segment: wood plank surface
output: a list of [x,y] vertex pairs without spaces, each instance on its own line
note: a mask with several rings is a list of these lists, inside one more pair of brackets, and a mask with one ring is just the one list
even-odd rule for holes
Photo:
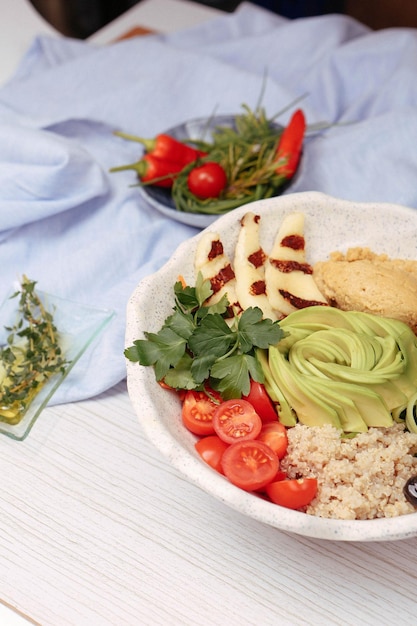
[[0,525],[0,598],[43,626],[219,626],[295,624],[384,625],[415,623],[415,581],[417,573],[417,543],[414,539],[392,543],[342,544],[304,538],[279,531],[242,516],[184,480],[145,438],[125,390],[124,382],[96,399],[46,410],[24,443],[1,438],[0,469],[3,479]]

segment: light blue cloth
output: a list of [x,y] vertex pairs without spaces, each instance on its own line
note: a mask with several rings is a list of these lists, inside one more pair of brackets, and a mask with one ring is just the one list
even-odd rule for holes
[[[24,274],[37,281],[40,289],[96,307],[115,309],[116,318],[82,359],[52,401],[58,403],[91,397],[111,387],[126,376],[123,352],[126,302],[140,279],[162,266],[180,242],[198,232],[194,229],[167,219],[148,206],[137,191],[133,173],[108,174],[110,167],[139,159],[140,147],[112,135],[114,128],[149,137],[187,119],[217,113],[241,113],[243,102],[255,109],[262,92],[262,104],[270,118],[300,96],[309,125],[321,121],[341,124],[307,140],[300,172],[291,191],[319,190],[344,199],[394,202],[417,207],[417,30],[393,29],[375,32],[346,16],[330,15],[290,21],[250,4],[244,4],[234,13],[176,34],[141,37],[102,47],[74,40],[40,36],[34,41],[13,78],[0,89],[0,263],[2,270],[0,298],[4,297],[15,279]],[[278,119],[287,122],[291,109]]]

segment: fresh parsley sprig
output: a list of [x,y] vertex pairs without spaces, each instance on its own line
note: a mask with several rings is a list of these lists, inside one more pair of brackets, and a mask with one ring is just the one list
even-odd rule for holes
[[174,285],[175,303],[174,310],[157,333],[144,332],[146,339],[137,339],[124,353],[127,359],[145,366],[153,366],[157,381],[163,381],[172,388],[202,390],[207,380],[211,387],[219,392],[224,399],[240,397],[249,393],[251,378],[259,382],[263,382],[263,372],[256,355],[256,349],[266,349],[280,340],[284,334],[278,322],[263,318],[260,308],[250,308],[227,320],[229,303],[225,296],[218,303],[208,306],[204,304],[212,293],[210,282],[199,273],[195,287],[185,286],[179,281]]

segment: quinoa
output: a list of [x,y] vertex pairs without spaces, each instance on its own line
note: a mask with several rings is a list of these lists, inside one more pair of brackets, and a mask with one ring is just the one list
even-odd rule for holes
[[417,434],[406,431],[401,423],[388,428],[373,428],[350,439],[341,438],[341,432],[331,425],[314,427],[298,424],[288,430],[288,453],[281,463],[281,469],[287,472],[289,478],[316,477],[318,481],[318,492],[313,501],[304,509],[306,513],[324,518],[347,519],[369,519],[398,516],[415,512],[414,508],[406,499],[403,493],[404,484],[409,478],[417,473],[417,457],[412,456],[417,450]]

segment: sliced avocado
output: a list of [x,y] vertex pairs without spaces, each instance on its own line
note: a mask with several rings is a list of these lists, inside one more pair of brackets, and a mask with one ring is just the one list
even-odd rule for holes
[[393,425],[393,419],[391,413],[388,409],[384,399],[376,392],[363,385],[349,384],[342,383],[339,389],[340,393],[351,399],[355,405],[357,410],[368,427],[387,427]]
[[396,409],[405,405],[407,401],[407,397],[399,387],[397,386],[395,381],[386,380],[385,382],[380,384],[370,385],[369,388],[381,397],[384,401],[387,407],[388,411],[392,412]]
[[285,398],[288,404],[295,412],[300,422],[310,426],[320,426],[324,424],[333,424],[337,429],[342,429],[341,424],[336,411],[329,405],[324,402],[314,389],[309,389],[308,380],[304,380],[289,364],[277,348],[269,348],[269,366],[273,377],[282,394]]
[[310,426],[315,426],[329,423],[347,433],[364,432],[369,427],[389,427],[394,423],[393,412],[395,416],[401,412],[417,427],[414,403],[417,397],[417,339],[413,332],[402,322],[365,313],[343,311],[329,307],[317,306],[295,311],[279,323],[287,335],[276,346],[269,349],[269,358],[264,354],[261,362],[271,396],[283,407],[289,426],[294,424],[295,414],[300,422]]
[[263,350],[258,350],[256,354],[262,368],[265,378],[264,384],[267,392],[271,399],[278,405],[277,410],[279,418],[279,421],[287,427],[295,426],[297,419],[296,415],[282,393],[272,374],[268,362],[267,352]]
[[348,385],[335,383],[332,381],[315,380],[311,379],[309,382],[310,388],[316,386],[316,394],[320,394],[322,401],[331,406],[336,412],[342,428],[344,432],[366,432],[368,427],[353,399],[346,392]]
[[289,314],[285,319],[280,322],[280,326],[286,329],[289,327],[293,328],[300,327],[309,330],[313,332],[320,329],[324,330],[328,328],[341,328],[352,329],[352,322],[345,312],[339,309],[332,307],[319,305],[301,309]]
[[407,427],[410,432],[417,433],[417,415],[416,411],[417,399],[417,392],[409,400],[406,409],[406,413],[405,422]]

